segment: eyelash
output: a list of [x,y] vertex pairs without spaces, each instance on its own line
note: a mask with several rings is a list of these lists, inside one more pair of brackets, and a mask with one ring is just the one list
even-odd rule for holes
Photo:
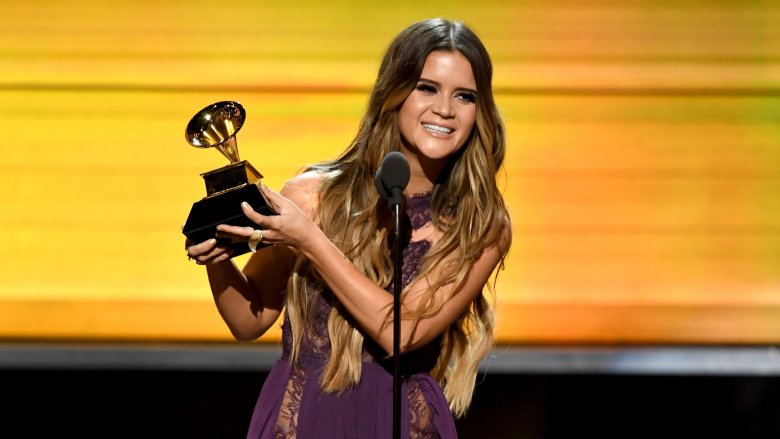
[[471,93],[465,92],[460,94],[459,93],[458,97],[463,100],[470,103],[475,103],[476,101],[476,96]]
[[419,83],[416,88],[418,90],[428,94],[433,94],[437,92],[437,90],[435,86],[431,84],[425,83]]
[[[433,94],[437,92],[437,88],[433,85],[428,83],[419,83],[416,88],[418,90],[424,93],[429,94]],[[458,94],[455,97],[466,102],[471,103],[476,103],[476,96],[472,93],[466,92],[462,92]]]

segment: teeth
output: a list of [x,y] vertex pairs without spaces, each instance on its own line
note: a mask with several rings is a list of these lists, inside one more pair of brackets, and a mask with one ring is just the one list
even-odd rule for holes
[[445,134],[449,134],[453,132],[453,129],[448,128],[426,123],[423,123],[422,126],[428,130],[436,132]]

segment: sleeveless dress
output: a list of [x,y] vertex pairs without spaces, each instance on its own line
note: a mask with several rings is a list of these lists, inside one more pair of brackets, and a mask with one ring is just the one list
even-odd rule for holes
[[[307,288],[307,294],[315,301],[313,329],[304,332],[297,366],[291,365],[290,357],[292,336],[290,322],[286,315],[282,327],[283,354],[267,376],[252,415],[247,439],[309,439],[313,438],[340,439],[390,439],[392,435],[393,376],[392,359],[384,359],[386,355],[368,336],[364,341],[361,379],[357,385],[341,393],[323,393],[320,388],[320,377],[330,352],[327,324],[332,305],[332,293],[322,288]],[[428,373],[434,366],[440,350],[440,338],[426,346],[402,356],[401,421],[401,437],[405,439],[452,439],[457,437],[454,421],[447,402],[439,385]],[[403,251],[402,280],[404,288],[412,281],[418,272],[422,258],[430,248],[431,243],[426,240],[408,242]],[[430,193],[408,197],[406,204],[407,224],[416,230],[430,222]]]

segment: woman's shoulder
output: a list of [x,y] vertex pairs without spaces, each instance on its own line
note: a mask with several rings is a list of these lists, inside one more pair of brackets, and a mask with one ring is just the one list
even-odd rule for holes
[[280,191],[281,195],[289,199],[305,212],[314,220],[315,214],[318,210],[319,200],[319,193],[324,177],[322,173],[317,171],[308,171],[290,178],[284,185]]
[[296,175],[285,182],[282,191],[293,191],[314,192],[318,192],[324,178],[324,175],[319,171],[311,170]]

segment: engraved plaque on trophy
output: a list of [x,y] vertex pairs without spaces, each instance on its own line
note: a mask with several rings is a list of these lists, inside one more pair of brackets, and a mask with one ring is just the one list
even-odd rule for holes
[[[207,196],[194,203],[183,228],[183,234],[196,244],[216,237],[216,226],[220,224],[257,228],[255,224],[244,214],[240,206],[241,202],[246,201],[258,212],[264,215],[275,215],[259,188],[262,175],[248,162],[239,158],[236,140],[236,134],[244,123],[246,114],[242,105],[234,101],[221,101],[208,106],[197,113],[188,123],[185,133],[187,143],[198,148],[216,148],[230,161],[229,165],[201,174],[205,182]],[[220,244],[229,245],[235,256],[251,251],[246,242],[231,243],[228,239],[218,238]],[[261,242],[258,248],[267,245]]]

